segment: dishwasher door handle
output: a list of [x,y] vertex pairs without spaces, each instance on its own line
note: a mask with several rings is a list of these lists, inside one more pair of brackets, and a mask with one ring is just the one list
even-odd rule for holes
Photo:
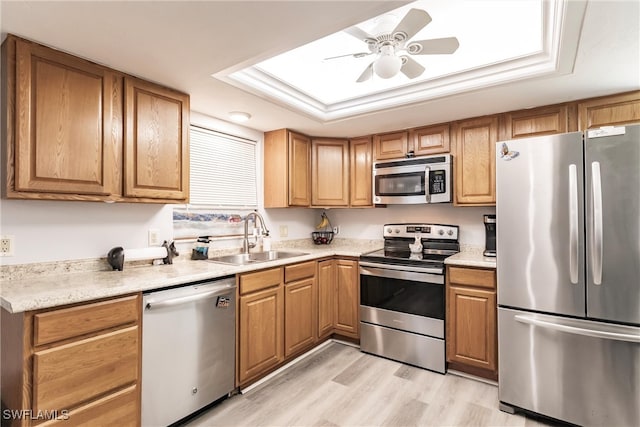
[[158,301],[157,302],[151,301],[145,305],[145,309],[148,310],[163,308],[187,303],[197,301],[227,294],[235,288],[235,286],[226,286],[226,287],[205,292],[179,297]]

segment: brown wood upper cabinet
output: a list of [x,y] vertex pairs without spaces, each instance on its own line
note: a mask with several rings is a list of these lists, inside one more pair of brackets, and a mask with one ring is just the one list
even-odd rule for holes
[[341,139],[312,139],[312,153],[311,157],[312,161],[312,189],[311,193],[313,206],[332,206],[345,207],[349,206],[349,198],[350,178],[349,170],[350,162],[349,156],[350,152],[349,147],[349,141]]
[[633,92],[603,97],[582,101],[578,103],[578,129],[583,131],[592,128],[597,128],[603,126],[614,126],[640,122],[640,91]]
[[382,134],[374,135],[373,143],[374,147],[374,159],[377,160],[403,158],[409,153],[409,145],[408,132],[404,131],[400,131],[398,132],[394,132]]
[[3,59],[8,75],[6,96],[15,98],[15,108],[7,111],[10,116],[7,122],[7,147],[10,159],[14,158],[15,176],[11,176],[9,167],[8,183],[15,179],[12,190],[16,192],[30,192],[27,196],[37,198],[37,193],[64,193],[86,195],[108,196],[119,193],[117,165],[121,150],[122,78],[106,68],[55,50],[9,36],[3,45]]
[[351,139],[349,143],[350,145],[350,205],[354,207],[364,207],[373,205],[372,190],[372,142],[370,136]]
[[450,146],[449,123],[412,129],[409,132],[409,151],[413,151],[414,156],[420,156],[444,153],[450,153]]
[[504,140],[564,133],[572,131],[569,121],[570,116],[568,104],[553,106],[536,108],[512,112],[504,114],[504,122],[500,130],[500,136],[499,140]]
[[307,136],[284,129],[264,133],[264,200],[265,208],[270,208],[294,206],[302,206],[307,207],[311,205],[311,139]]
[[189,96],[157,85],[127,76],[122,73],[53,49],[9,35],[2,45],[4,102],[2,131],[6,156],[6,174],[4,178],[3,195],[9,198],[71,200],[183,203],[188,200],[189,178],[188,130],[189,126]]
[[187,200],[189,192],[189,146],[188,142],[189,122],[189,96],[136,78],[125,77],[125,123],[124,144],[125,148],[124,159],[124,196],[134,197]]
[[453,125],[453,132],[455,140],[454,161],[454,171],[455,191],[454,204],[459,205],[494,205],[496,200],[495,183],[495,145],[498,139],[498,116],[488,116],[479,118],[457,122]]

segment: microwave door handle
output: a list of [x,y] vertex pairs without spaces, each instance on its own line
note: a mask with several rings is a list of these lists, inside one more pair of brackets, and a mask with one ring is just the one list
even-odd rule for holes
[[425,167],[425,192],[426,202],[429,203],[431,202],[431,196],[430,191],[429,178],[431,170],[429,166]]

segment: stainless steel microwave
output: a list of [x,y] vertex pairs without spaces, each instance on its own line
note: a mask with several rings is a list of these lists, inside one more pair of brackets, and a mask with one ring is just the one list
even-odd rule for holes
[[437,203],[452,203],[452,156],[447,154],[412,158],[397,160],[375,162],[373,166],[373,184],[374,204],[414,204]]

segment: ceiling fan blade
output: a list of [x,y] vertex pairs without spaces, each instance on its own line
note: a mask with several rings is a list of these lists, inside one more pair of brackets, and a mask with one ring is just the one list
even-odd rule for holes
[[324,58],[323,61],[347,57],[361,58],[372,54],[372,52],[360,52],[356,53],[348,54],[336,56]]
[[406,49],[408,53],[415,55],[440,54],[449,54],[453,53],[458,49],[459,45],[458,39],[455,37],[449,37],[447,38],[443,38],[426,40],[414,41],[407,44]]
[[399,33],[404,33],[407,37],[403,40],[409,40],[423,28],[433,20],[425,10],[415,9],[410,9],[404,17],[392,32],[392,34]]
[[364,71],[359,77],[359,78],[355,81],[359,83],[364,82],[368,80],[372,77],[373,73],[373,61]]
[[373,37],[363,30],[355,26],[353,26],[342,30],[345,32],[362,41],[366,41],[368,39],[372,39]]
[[422,74],[426,70],[423,66],[413,59],[408,56],[405,55],[401,56],[403,63],[400,70],[406,76],[410,79],[416,78]]

